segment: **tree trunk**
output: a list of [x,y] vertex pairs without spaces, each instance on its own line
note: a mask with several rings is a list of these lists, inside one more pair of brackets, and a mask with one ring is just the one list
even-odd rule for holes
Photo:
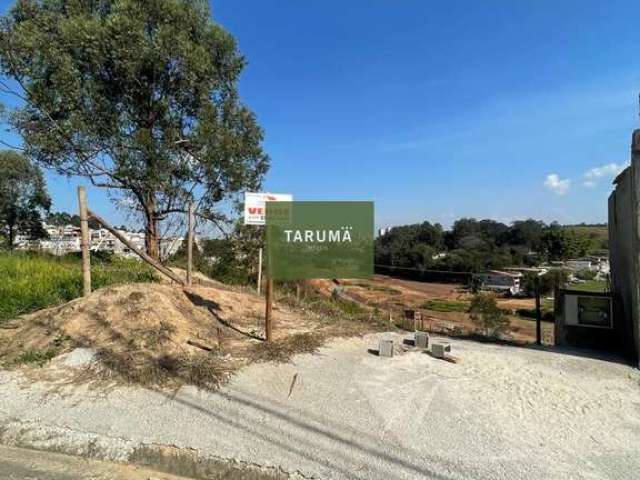
[[8,228],[8,244],[9,250],[13,250],[14,246],[14,238],[15,236],[14,227],[13,223],[9,223]]
[[159,254],[158,224],[157,219],[153,218],[154,219],[147,219],[147,223],[145,233],[145,245],[147,253],[150,257],[157,261],[160,261]]
[[159,227],[155,209],[155,199],[152,193],[147,199],[147,203],[145,206],[146,215],[145,216],[146,223],[145,234],[145,245],[147,254],[153,259],[160,262],[159,247]]

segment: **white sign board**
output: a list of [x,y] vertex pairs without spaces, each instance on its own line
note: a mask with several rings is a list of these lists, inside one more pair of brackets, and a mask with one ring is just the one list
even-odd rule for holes
[[266,207],[266,201],[272,201],[291,202],[293,199],[292,195],[288,194],[256,193],[257,192],[245,192],[244,213],[244,225],[265,225]]

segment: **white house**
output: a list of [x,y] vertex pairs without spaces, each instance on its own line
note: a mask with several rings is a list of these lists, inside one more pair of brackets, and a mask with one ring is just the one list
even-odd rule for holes
[[474,274],[474,278],[479,280],[482,288],[484,289],[502,292],[507,292],[514,295],[521,291],[521,283],[522,273],[513,271],[511,272],[495,270],[482,273]]

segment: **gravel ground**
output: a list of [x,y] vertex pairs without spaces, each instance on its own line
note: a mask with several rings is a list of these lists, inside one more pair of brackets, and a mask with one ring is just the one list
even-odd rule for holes
[[175,392],[150,391],[135,387],[96,388],[29,381],[19,372],[0,372],[0,440],[121,461],[135,459],[143,446],[164,445],[197,451],[200,457],[233,461],[235,465],[267,468],[306,478],[409,479],[632,479],[640,476],[640,371],[620,363],[557,352],[449,340],[459,363],[445,362],[415,350],[387,359],[367,353],[367,348],[377,348],[378,335],[359,339],[338,339],[315,355],[300,355],[290,364],[257,364],[243,370],[219,393],[204,392],[188,387]]

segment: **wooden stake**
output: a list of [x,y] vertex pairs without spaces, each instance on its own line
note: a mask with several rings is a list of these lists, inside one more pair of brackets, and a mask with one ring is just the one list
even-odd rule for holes
[[265,333],[266,341],[270,342],[272,339],[272,300],[273,286],[273,282],[272,278],[268,275],[266,282],[266,296],[265,319]]
[[82,262],[83,284],[83,294],[86,298],[91,292],[91,282],[90,259],[90,254],[89,250],[90,244],[90,237],[88,221],[88,213],[86,192],[84,186],[78,186],[78,192],[79,210],[81,233],[81,242]]
[[193,234],[194,220],[193,203],[190,201],[188,209],[188,225],[187,248],[187,275],[186,280],[187,286],[191,286],[192,284],[193,253]]
[[257,291],[259,295],[261,292],[262,270],[263,256],[263,250],[261,246],[258,253],[258,264],[257,285]]
[[140,250],[131,242],[106,221],[94,212],[87,210],[88,214],[92,217],[99,223],[119,240],[150,265],[180,285],[185,287],[185,281],[172,271],[162,265],[144,252]]
[[540,276],[536,276],[535,281],[535,301],[536,323],[536,345],[542,345],[541,324],[541,285]]

